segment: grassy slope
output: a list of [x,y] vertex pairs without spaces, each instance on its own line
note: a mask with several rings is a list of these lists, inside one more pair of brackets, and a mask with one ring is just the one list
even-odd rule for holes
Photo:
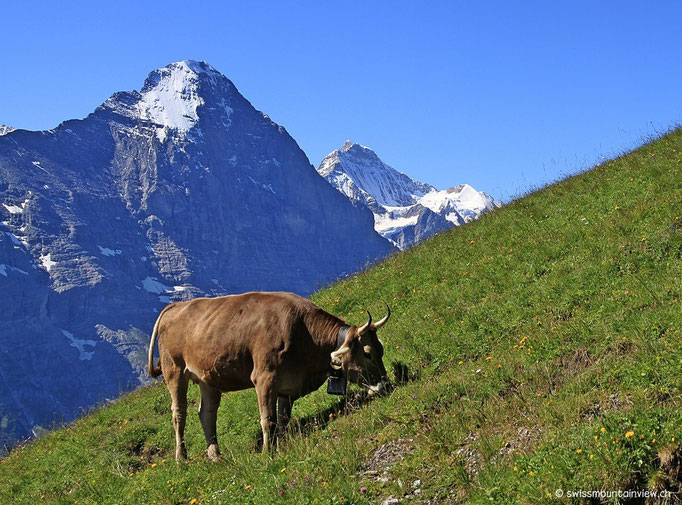
[[[254,390],[224,396],[219,415],[219,434],[225,458],[215,465],[205,461],[203,437],[195,414],[186,426],[191,464],[175,466],[168,394],[162,384],[140,390],[12,454],[0,462],[0,499],[17,503],[332,503],[371,503],[410,492],[411,482],[421,478],[421,493],[414,501],[543,502],[555,490],[661,488],[667,485],[682,436],[680,273],[682,269],[682,131],[676,131],[626,156],[523,198],[475,223],[441,235],[370,270],[315,294],[314,301],[329,311],[359,323],[366,307],[379,315],[386,299],[395,314],[382,334],[387,346],[386,363],[406,365],[412,378],[390,395],[328,420],[326,411],[336,400],[320,391],[297,403],[293,414],[300,418],[320,413],[324,419],[306,424],[277,454],[262,456],[253,450],[259,428]],[[390,481],[383,483],[361,476],[360,467],[379,446],[400,438],[413,438],[412,449],[392,468]],[[191,387],[191,410],[198,406],[196,385]]]

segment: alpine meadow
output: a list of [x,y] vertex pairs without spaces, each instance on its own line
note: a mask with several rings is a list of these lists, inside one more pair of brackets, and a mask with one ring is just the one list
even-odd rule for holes
[[209,463],[198,415],[198,387],[190,386],[187,429],[188,464],[175,464],[169,393],[162,383],[142,388],[22,447],[0,460],[0,496],[5,503],[153,504],[270,503],[324,504],[403,503],[508,503],[581,502],[580,491],[659,492],[650,502],[674,502],[679,491],[682,460],[682,313],[680,308],[682,264],[682,133],[679,128],[623,156],[521,198],[470,223],[445,232],[312,295],[314,303],[354,325],[366,321],[366,309],[379,316],[389,304],[393,315],[380,334],[386,348],[384,360],[395,388],[390,394],[369,400],[353,389],[344,400],[328,395],[324,388],[296,402],[289,434],[278,450],[263,455],[257,450],[260,428],[255,390],[225,394],[217,416],[223,456],[217,463]]

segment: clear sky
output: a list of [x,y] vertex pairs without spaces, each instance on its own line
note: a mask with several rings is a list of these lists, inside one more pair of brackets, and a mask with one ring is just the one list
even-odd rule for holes
[[565,2],[375,1],[85,1],[3,2],[1,12],[0,123],[27,129],[48,129],[67,119],[84,117],[116,91],[139,89],[150,70],[183,59],[205,60],[230,78],[250,102],[288,130],[316,167],[325,155],[349,139],[373,148],[383,160],[409,175],[441,189],[464,182],[502,199],[587,167],[603,157],[613,156],[682,121],[682,2],[578,1]]

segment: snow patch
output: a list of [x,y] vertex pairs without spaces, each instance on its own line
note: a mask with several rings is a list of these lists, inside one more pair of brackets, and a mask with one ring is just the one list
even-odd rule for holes
[[41,170],[47,173],[49,173],[41,166],[41,162],[39,161],[32,161],[32,164]]
[[380,234],[390,234],[398,229],[416,225],[419,216],[415,215],[410,217],[393,217],[390,212],[382,215],[378,214],[375,215],[375,230]]
[[4,203],[3,204],[3,205],[10,214],[22,214],[24,209],[15,205],[8,205]]
[[107,256],[113,256],[122,254],[122,250],[119,249],[115,250],[105,247],[99,246],[98,244],[98,248],[99,248],[102,255]]
[[66,330],[62,329],[62,333],[71,341],[71,346],[75,347],[79,352],[79,360],[90,360],[95,352],[93,351],[85,351],[85,345],[94,347],[97,343],[97,341],[91,340],[76,339],[72,333]]
[[26,206],[30,200],[28,197],[27,199],[18,206],[16,205],[3,203],[3,205],[10,214],[21,214],[25,211]]
[[149,277],[149,276],[142,281],[142,285],[145,290],[151,293],[158,294],[162,294],[168,291],[172,291],[172,288],[163,284],[163,283],[159,282],[156,277]]
[[[206,74],[214,81],[220,74],[211,67],[207,65],[192,61],[181,61],[159,69],[151,74],[141,93],[141,99],[136,105],[138,113],[141,118],[152,122],[157,125],[156,135],[159,140],[163,142],[171,129],[183,135],[194,127],[199,119],[198,110],[205,102],[199,92],[199,74]],[[233,110],[223,102],[222,106],[226,112],[228,121]]]
[[40,255],[39,259],[41,264],[46,271],[49,272],[57,263],[51,259],[51,253],[49,253],[45,255]]

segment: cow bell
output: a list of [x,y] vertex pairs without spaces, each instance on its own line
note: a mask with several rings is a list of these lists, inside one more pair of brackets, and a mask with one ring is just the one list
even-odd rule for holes
[[332,362],[332,369],[329,374],[328,380],[327,393],[329,394],[345,396],[347,383],[346,378],[343,374],[341,367],[337,368],[333,366],[334,364]]

